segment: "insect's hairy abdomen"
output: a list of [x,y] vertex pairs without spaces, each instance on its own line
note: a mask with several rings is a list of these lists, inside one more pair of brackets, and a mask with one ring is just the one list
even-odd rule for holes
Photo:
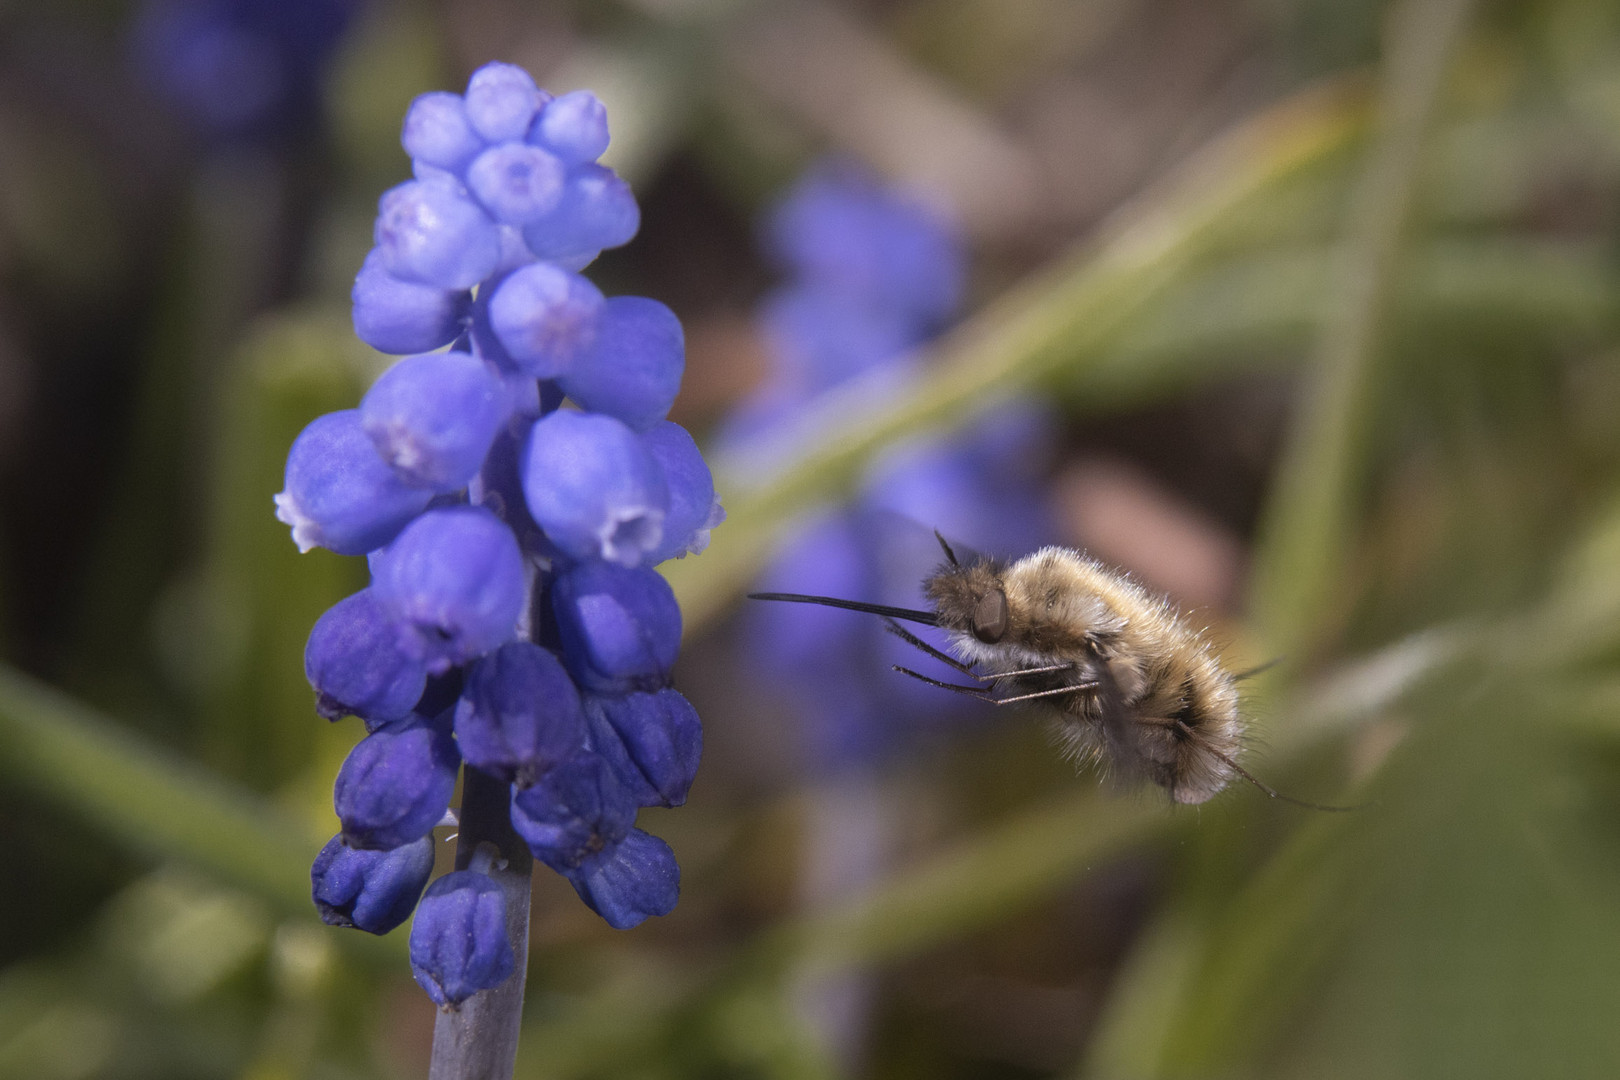
[[1191,628],[1169,602],[1079,553],[1060,548],[1046,548],[1014,564],[1004,574],[1011,604],[1026,616],[1020,643],[1032,650],[1069,657],[1090,670],[1105,664],[1102,691],[1054,699],[1060,718],[1060,739],[1071,753],[1088,758],[1109,758],[1126,771],[1140,771],[1180,802],[1203,802],[1223,788],[1232,776],[1221,756],[1237,754],[1243,731],[1234,684],[1203,635]]

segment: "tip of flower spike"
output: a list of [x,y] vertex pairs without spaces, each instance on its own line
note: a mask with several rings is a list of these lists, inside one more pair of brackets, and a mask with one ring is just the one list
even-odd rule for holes
[[565,94],[547,104],[536,119],[529,138],[544,144],[566,160],[576,163],[593,162],[607,149],[609,138],[606,110],[600,100],[590,91],[581,90]]

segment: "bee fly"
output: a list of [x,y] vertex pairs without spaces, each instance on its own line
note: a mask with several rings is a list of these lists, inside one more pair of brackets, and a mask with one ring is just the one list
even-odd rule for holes
[[[750,594],[753,599],[809,603],[881,615],[889,632],[974,681],[976,686],[945,682],[898,665],[895,670],[926,683],[998,706],[1028,701],[1053,715],[1057,737],[1068,755],[1162,787],[1177,803],[1198,804],[1210,799],[1238,777],[1270,796],[1314,809],[1343,810],[1288,798],[1254,777],[1236,762],[1244,733],[1236,682],[1202,633],[1190,627],[1170,602],[1074,550],[1051,546],[1009,563],[986,558],[960,563],[946,541],[936,533],[947,560],[923,582],[932,612],[835,598],[783,593]],[[960,661],[903,628],[897,619],[947,630]]]

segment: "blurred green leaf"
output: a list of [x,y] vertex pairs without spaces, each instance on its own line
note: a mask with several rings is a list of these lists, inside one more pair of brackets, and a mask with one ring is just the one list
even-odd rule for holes
[[205,507],[208,515],[198,562],[166,596],[158,637],[170,676],[192,693],[199,717],[198,741],[209,763],[262,789],[277,787],[318,766],[329,785],[332,763],[320,756],[329,746],[353,744],[353,731],[346,728],[334,732],[314,714],[312,693],[303,675],[302,654],[312,624],[327,607],[366,584],[365,563],[318,549],[301,555],[276,517],[271,496],[281,489],[287,449],[306,424],[325,412],[351,407],[386,360],[356,339],[346,312],[340,309],[291,310],[256,323],[230,359],[220,417],[211,430]]
[[1306,662],[1332,620],[1323,616],[1342,577],[1352,541],[1361,486],[1365,481],[1386,319],[1394,298],[1402,247],[1413,213],[1424,154],[1451,57],[1471,10],[1471,0],[1407,0],[1392,7],[1387,33],[1387,55],[1378,98],[1378,132],[1353,197],[1341,265],[1336,267],[1333,303],[1268,503],[1250,586],[1253,616],[1272,649],[1291,648],[1293,664]]
[[1159,189],[1148,192],[1090,243],[982,310],[939,345],[937,363],[899,395],[888,372],[855,380],[827,394],[767,454],[785,465],[764,481],[749,482],[761,472],[759,463],[717,461],[717,483],[729,515],[704,557],[665,565],[689,627],[699,627],[720,612],[757,572],[780,530],[800,511],[843,490],[874,450],[903,435],[960,424],[1024,388],[1077,375],[1100,361],[1121,330],[1180,280],[1192,264],[1222,237],[1226,218],[1346,144],[1361,129],[1363,102],[1355,88],[1338,84],[1303,94],[1240,126],[1200,154]]
[[1610,899],[1620,885],[1620,848],[1615,841],[1617,745],[1595,743],[1566,727],[1572,704],[1553,683],[1491,677],[1489,669],[1470,664],[1413,706],[1410,730],[1357,814],[1312,822],[1234,897],[1217,904],[1199,967],[1170,1027],[1162,1076],[1207,1076],[1260,1067],[1266,1075],[1303,1077],[1604,1076],[1620,1058],[1620,1030],[1613,1022],[1612,960],[1620,946],[1620,920]]
[[215,774],[171,756],[76,701],[12,669],[0,667],[0,763],[15,783],[31,788],[85,816],[108,833],[148,856],[183,858],[276,903],[284,911],[308,913],[308,863],[326,838],[298,827],[270,805],[228,784]]

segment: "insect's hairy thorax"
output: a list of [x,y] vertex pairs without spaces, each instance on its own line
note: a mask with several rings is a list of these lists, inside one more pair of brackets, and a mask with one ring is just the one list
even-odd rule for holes
[[[1154,626],[1164,605],[1140,588],[1075,552],[1056,547],[1043,549],[1006,566],[986,560],[966,567],[943,566],[926,582],[926,590],[938,613],[940,626],[952,632],[957,648],[964,655],[996,672],[1067,662],[1087,672],[1101,659],[1109,660],[1129,700],[1138,696],[1146,673],[1135,658],[1163,648]],[[1008,631],[1002,640],[993,644],[980,641],[971,632],[971,615],[980,596],[997,588],[1005,593],[1009,610]]]

